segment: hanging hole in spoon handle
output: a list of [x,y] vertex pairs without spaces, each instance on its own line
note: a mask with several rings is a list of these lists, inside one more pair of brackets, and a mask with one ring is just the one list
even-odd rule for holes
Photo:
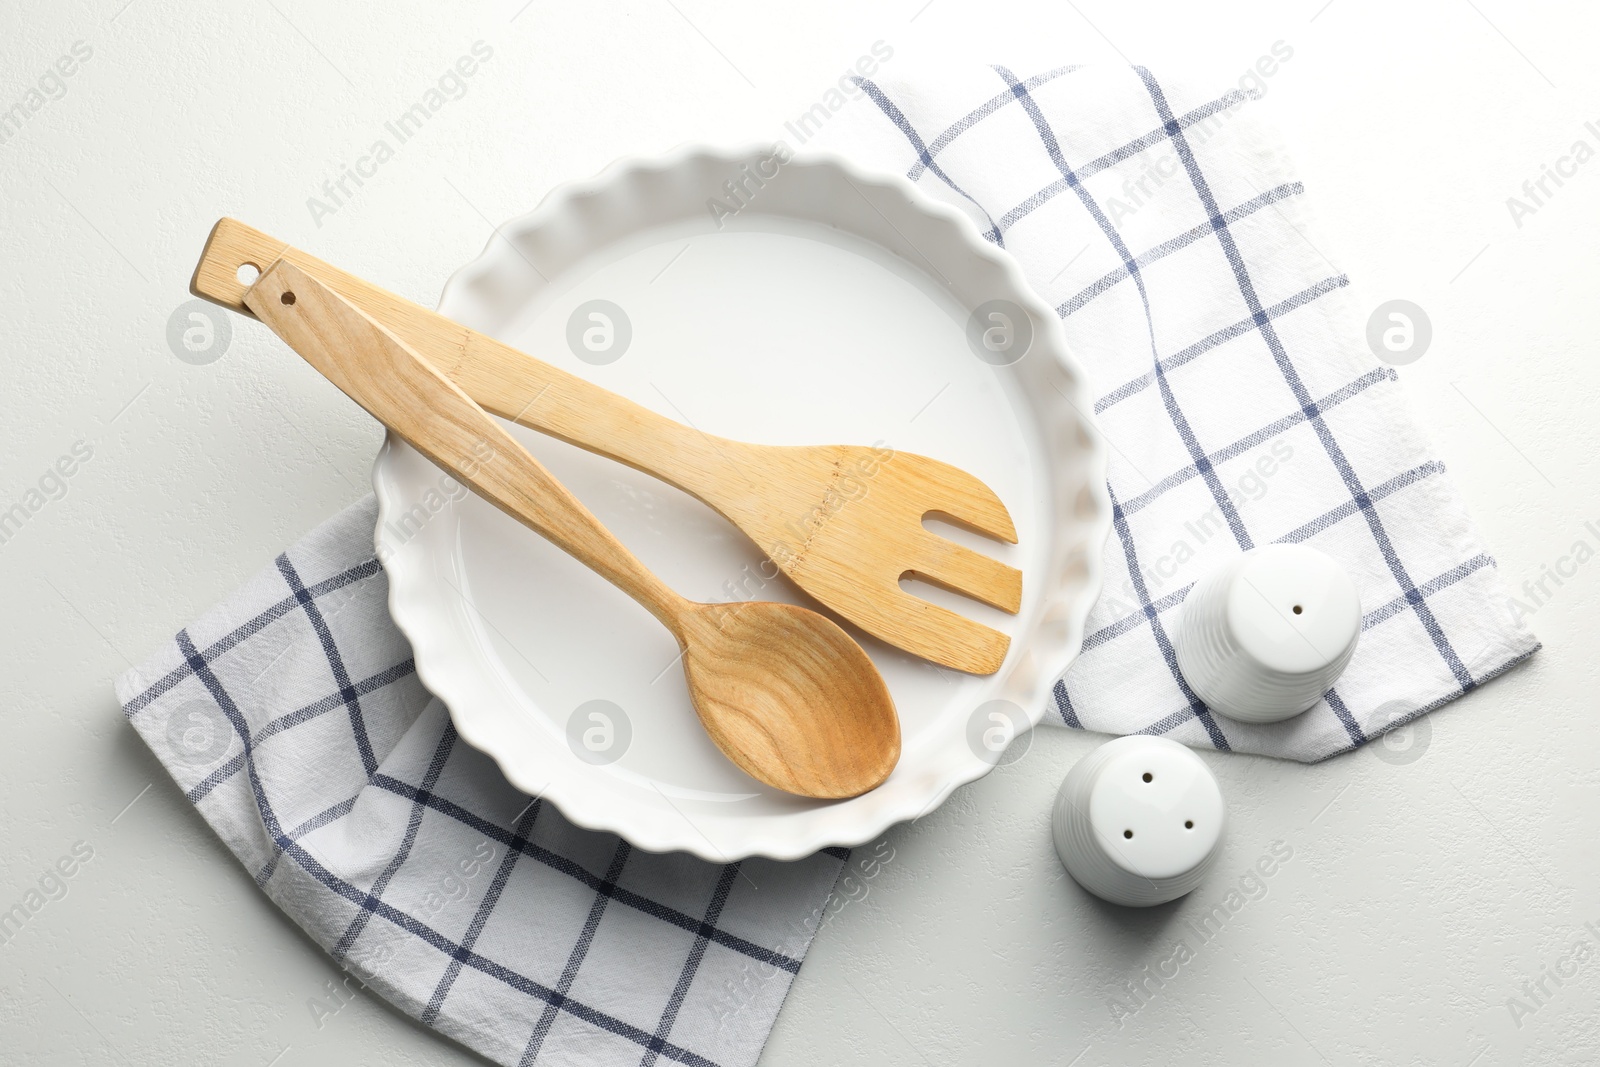
[[243,303],[244,293],[255,284],[266,267],[279,259],[290,246],[231,218],[223,218],[212,228],[190,283],[190,293],[242,314],[255,316]]

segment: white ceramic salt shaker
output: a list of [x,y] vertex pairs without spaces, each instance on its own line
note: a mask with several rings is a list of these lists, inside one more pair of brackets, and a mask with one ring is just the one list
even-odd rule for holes
[[1110,902],[1128,906],[1150,906],[1174,900],[1198,886],[1217,859],[1225,826],[1225,805],[1215,776],[1196,754],[1179,743],[1160,737],[1134,735],[1113,739],[1079,761],[1067,774],[1057,795],[1051,823],[1055,847],[1067,871],[1084,889]]
[[1323,553],[1304,545],[1272,544],[1249,551],[1199,580],[1187,596],[1174,641],[1179,668],[1191,689],[1210,708],[1233,719],[1253,723],[1276,723],[1308,710],[1331,688],[1352,657],[1360,632],[1361,608],[1356,587],[1343,567]]

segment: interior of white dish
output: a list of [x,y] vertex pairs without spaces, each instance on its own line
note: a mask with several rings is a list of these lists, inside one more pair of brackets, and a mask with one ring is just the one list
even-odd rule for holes
[[[825,845],[853,843],[929,808],[989,765],[970,743],[973,714],[990,699],[1011,700],[1032,723],[1041,715],[1051,666],[1035,646],[1077,642],[1081,600],[1100,544],[1084,552],[1085,530],[1099,520],[1083,508],[1096,452],[1073,404],[1078,386],[1051,346],[1060,333],[1045,321],[1030,355],[1004,369],[978,359],[968,341],[969,309],[992,298],[1017,299],[1007,273],[924,220],[907,187],[858,181],[836,163],[791,161],[735,214],[716,216],[706,203],[739,161],[705,154],[657,168],[636,167],[506,227],[484,258],[453,279],[440,305],[443,313],[707,433],[765,444],[875,443],[948,461],[982,478],[1010,508],[1021,542],[1011,547],[940,525],[937,530],[1023,569],[1023,610],[1015,617],[927,586],[915,591],[1013,635],[1013,649],[1001,673],[983,678],[943,670],[848,627],[881,669],[901,715],[904,755],[891,780],[868,796],[834,804],[797,799],[755,783],[720,755],[696,722],[670,633],[618,590],[478,497],[456,492],[415,531],[394,522],[440,489],[442,473],[405,445],[389,445],[374,472],[384,511],[377,536],[396,587],[396,618],[414,641],[422,677],[450,706],[464,735],[496,757],[516,785],[551,796],[575,822],[619,830],[645,847],[685,848],[718,858],[754,852],[799,855]],[[640,472],[516,426],[511,431],[652,569],[681,594],[699,600],[777,599],[812,605],[740,531],[697,500]],[[632,333],[625,352],[605,365],[580,359],[569,346],[569,321],[580,306],[599,298],[622,308]],[[631,736],[620,759],[596,766],[570,752],[569,719],[595,699],[621,709]]]

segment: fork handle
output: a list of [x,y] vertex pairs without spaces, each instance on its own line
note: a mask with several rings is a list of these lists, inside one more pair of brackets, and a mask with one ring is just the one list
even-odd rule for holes
[[248,286],[236,276],[241,264],[264,270],[281,259],[333,291],[418,354],[487,411],[654,475],[716,507],[709,496],[730,478],[740,485],[746,480],[734,460],[743,447],[737,442],[703,434],[579,377],[555,367],[331,265],[237,220],[223,217],[213,228],[191,281],[192,293],[243,314],[257,315],[244,299]]
[[676,635],[680,634],[679,618],[690,606],[640,562],[561,483],[465,393],[370,316],[285,259],[271,265],[241,297],[241,302],[302,357],[398,436],[502,510],[544,536],[644,605]]

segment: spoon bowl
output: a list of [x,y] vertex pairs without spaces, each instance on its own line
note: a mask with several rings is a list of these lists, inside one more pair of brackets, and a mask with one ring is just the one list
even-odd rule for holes
[[890,775],[899,758],[901,741],[898,717],[884,681],[862,648],[834,622],[817,613],[794,605],[770,602],[687,604],[677,618],[685,675],[696,712],[705,730],[726,756],[746,773],[772,787],[808,797],[835,799],[857,796],[878,786]]

